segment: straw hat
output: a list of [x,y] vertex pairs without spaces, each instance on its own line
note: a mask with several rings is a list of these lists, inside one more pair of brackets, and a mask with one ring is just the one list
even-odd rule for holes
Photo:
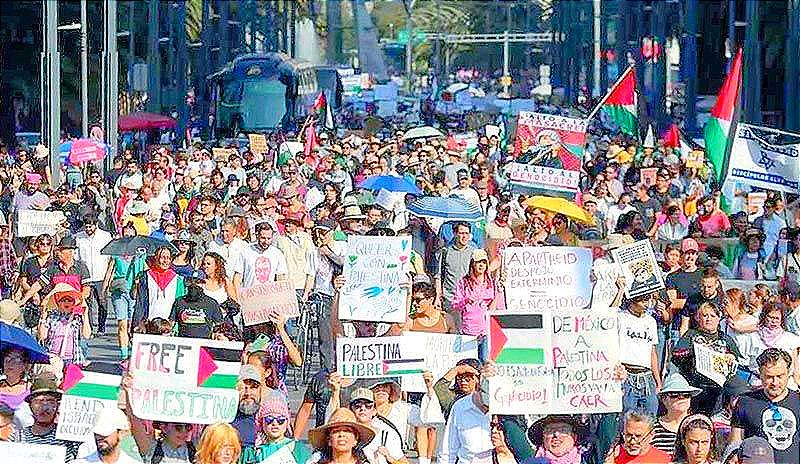
[[0,302],[0,321],[14,325],[16,325],[20,322],[22,317],[21,314],[20,307],[17,303],[9,299],[5,299]]
[[547,425],[555,423],[564,423],[571,426],[576,436],[576,444],[581,444],[586,440],[588,433],[587,427],[581,423],[578,416],[574,415],[548,415],[536,421],[528,430],[528,438],[536,445],[541,447],[543,443],[544,429]]
[[329,429],[340,426],[346,426],[352,429],[358,437],[358,445],[363,445],[369,443],[375,438],[375,432],[368,427],[357,423],[354,413],[350,410],[346,408],[338,408],[331,416],[327,424],[308,431],[308,442],[316,449],[323,449],[327,444],[327,438]]
[[627,234],[621,234],[613,233],[608,235],[607,240],[607,244],[603,245],[603,249],[610,250],[616,248],[634,243],[635,241],[631,235]]
[[356,205],[353,205],[345,207],[343,217],[342,215],[341,220],[365,219],[366,217],[362,212],[360,207]]
[[56,308],[56,303],[57,299],[65,295],[63,294],[71,294],[76,301],[76,305],[83,305],[83,299],[81,293],[69,284],[61,282],[55,285],[49,294],[45,298],[46,306],[48,309],[52,309]]

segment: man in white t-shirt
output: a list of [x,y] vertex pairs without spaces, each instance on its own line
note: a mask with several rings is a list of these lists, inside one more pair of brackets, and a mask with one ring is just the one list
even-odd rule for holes
[[241,272],[242,254],[247,247],[247,242],[237,237],[238,224],[236,220],[231,218],[227,218],[221,223],[219,237],[208,245],[208,251],[219,254],[223,259],[225,263],[225,274],[227,279],[233,280],[234,276],[236,272]]
[[481,207],[481,202],[480,197],[477,191],[472,186],[471,178],[469,176],[467,170],[462,169],[457,172],[457,178],[458,182],[457,186],[450,191],[450,195],[459,197],[476,206]]
[[130,464],[142,462],[127,454],[120,445],[122,441],[122,435],[129,430],[129,422],[124,412],[114,405],[106,406],[96,414],[93,430],[96,450],[90,454],[71,462],[75,464],[88,464],[93,463],[116,464]]
[[257,243],[247,247],[241,255],[241,265],[237,267],[234,277],[234,284],[239,288],[248,288],[258,284],[287,279],[287,266],[285,257],[282,251],[273,244],[276,228],[274,223],[270,221],[263,221],[255,224],[255,231]]
[[623,385],[623,412],[636,409],[644,409],[655,415],[658,408],[658,400],[657,393],[661,386],[660,372],[657,352],[658,336],[656,320],[648,312],[653,295],[643,295],[627,300],[625,308],[618,314],[620,346],[620,360],[627,372],[627,377]]

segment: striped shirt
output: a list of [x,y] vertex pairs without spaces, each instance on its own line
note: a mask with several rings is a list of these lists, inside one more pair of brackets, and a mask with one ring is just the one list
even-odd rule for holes
[[39,444],[62,446],[66,448],[66,462],[69,462],[75,459],[77,454],[80,443],[64,440],[56,439],[56,427],[54,426],[46,433],[42,435],[37,435],[32,432],[32,426],[22,428],[21,439],[20,443]]
[[659,422],[654,426],[651,442],[652,446],[669,454],[674,456],[677,433],[667,429]]

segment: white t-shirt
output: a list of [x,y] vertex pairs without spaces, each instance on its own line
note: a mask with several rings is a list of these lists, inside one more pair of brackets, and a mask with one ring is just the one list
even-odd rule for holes
[[237,272],[241,272],[240,266],[242,262],[241,255],[247,247],[247,243],[237,237],[230,244],[226,244],[219,239],[215,240],[208,245],[208,251],[217,253],[224,259],[225,263],[226,278],[232,279],[236,271]]
[[287,266],[285,257],[282,251],[273,245],[269,246],[266,250],[262,252],[257,245],[251,245],[245,249],[241,255],[241,265],[237,266],[238,272],[242,272],[242,280],[241,287],[248,288],[258,283],[264,283],[274,281],[277,275],[288,275]]
[[391,426],[383,421],[387,419],[382,419],[376,416],[372,421],[371,426],[375,433],[374,439],[368,444],[363,449],[367,459],[371,464],[389,464],[383,455],[378,455],[376,460],[376,452],[379,447],[383,446],[387,448],[392,458],[399,459],[404,456],[401,437]]
[[624,364],[651,369],[651,360],[652,348],[657,346],[658,340],[657,325],[655,320],[650,314],[644,314],[639,317],[635,316],[627,310],[621,310],[618,316],[620,345],[622,348],[620,351],[620,362]]

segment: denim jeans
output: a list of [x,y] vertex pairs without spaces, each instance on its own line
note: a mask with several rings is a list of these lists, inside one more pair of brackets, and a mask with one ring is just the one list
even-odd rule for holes
[[486,363],[489,354],[488,337],[487,335],[478,335],[477,338],[478,358],[481,363]]
[[623,398],[622,402],[623,408],[623,414],[630,410],[643,409],[656,416],[658,409],[658,400],[655,381],[652,371],[648,371],[637,374],[629,374],[622,386],[623,394]]

